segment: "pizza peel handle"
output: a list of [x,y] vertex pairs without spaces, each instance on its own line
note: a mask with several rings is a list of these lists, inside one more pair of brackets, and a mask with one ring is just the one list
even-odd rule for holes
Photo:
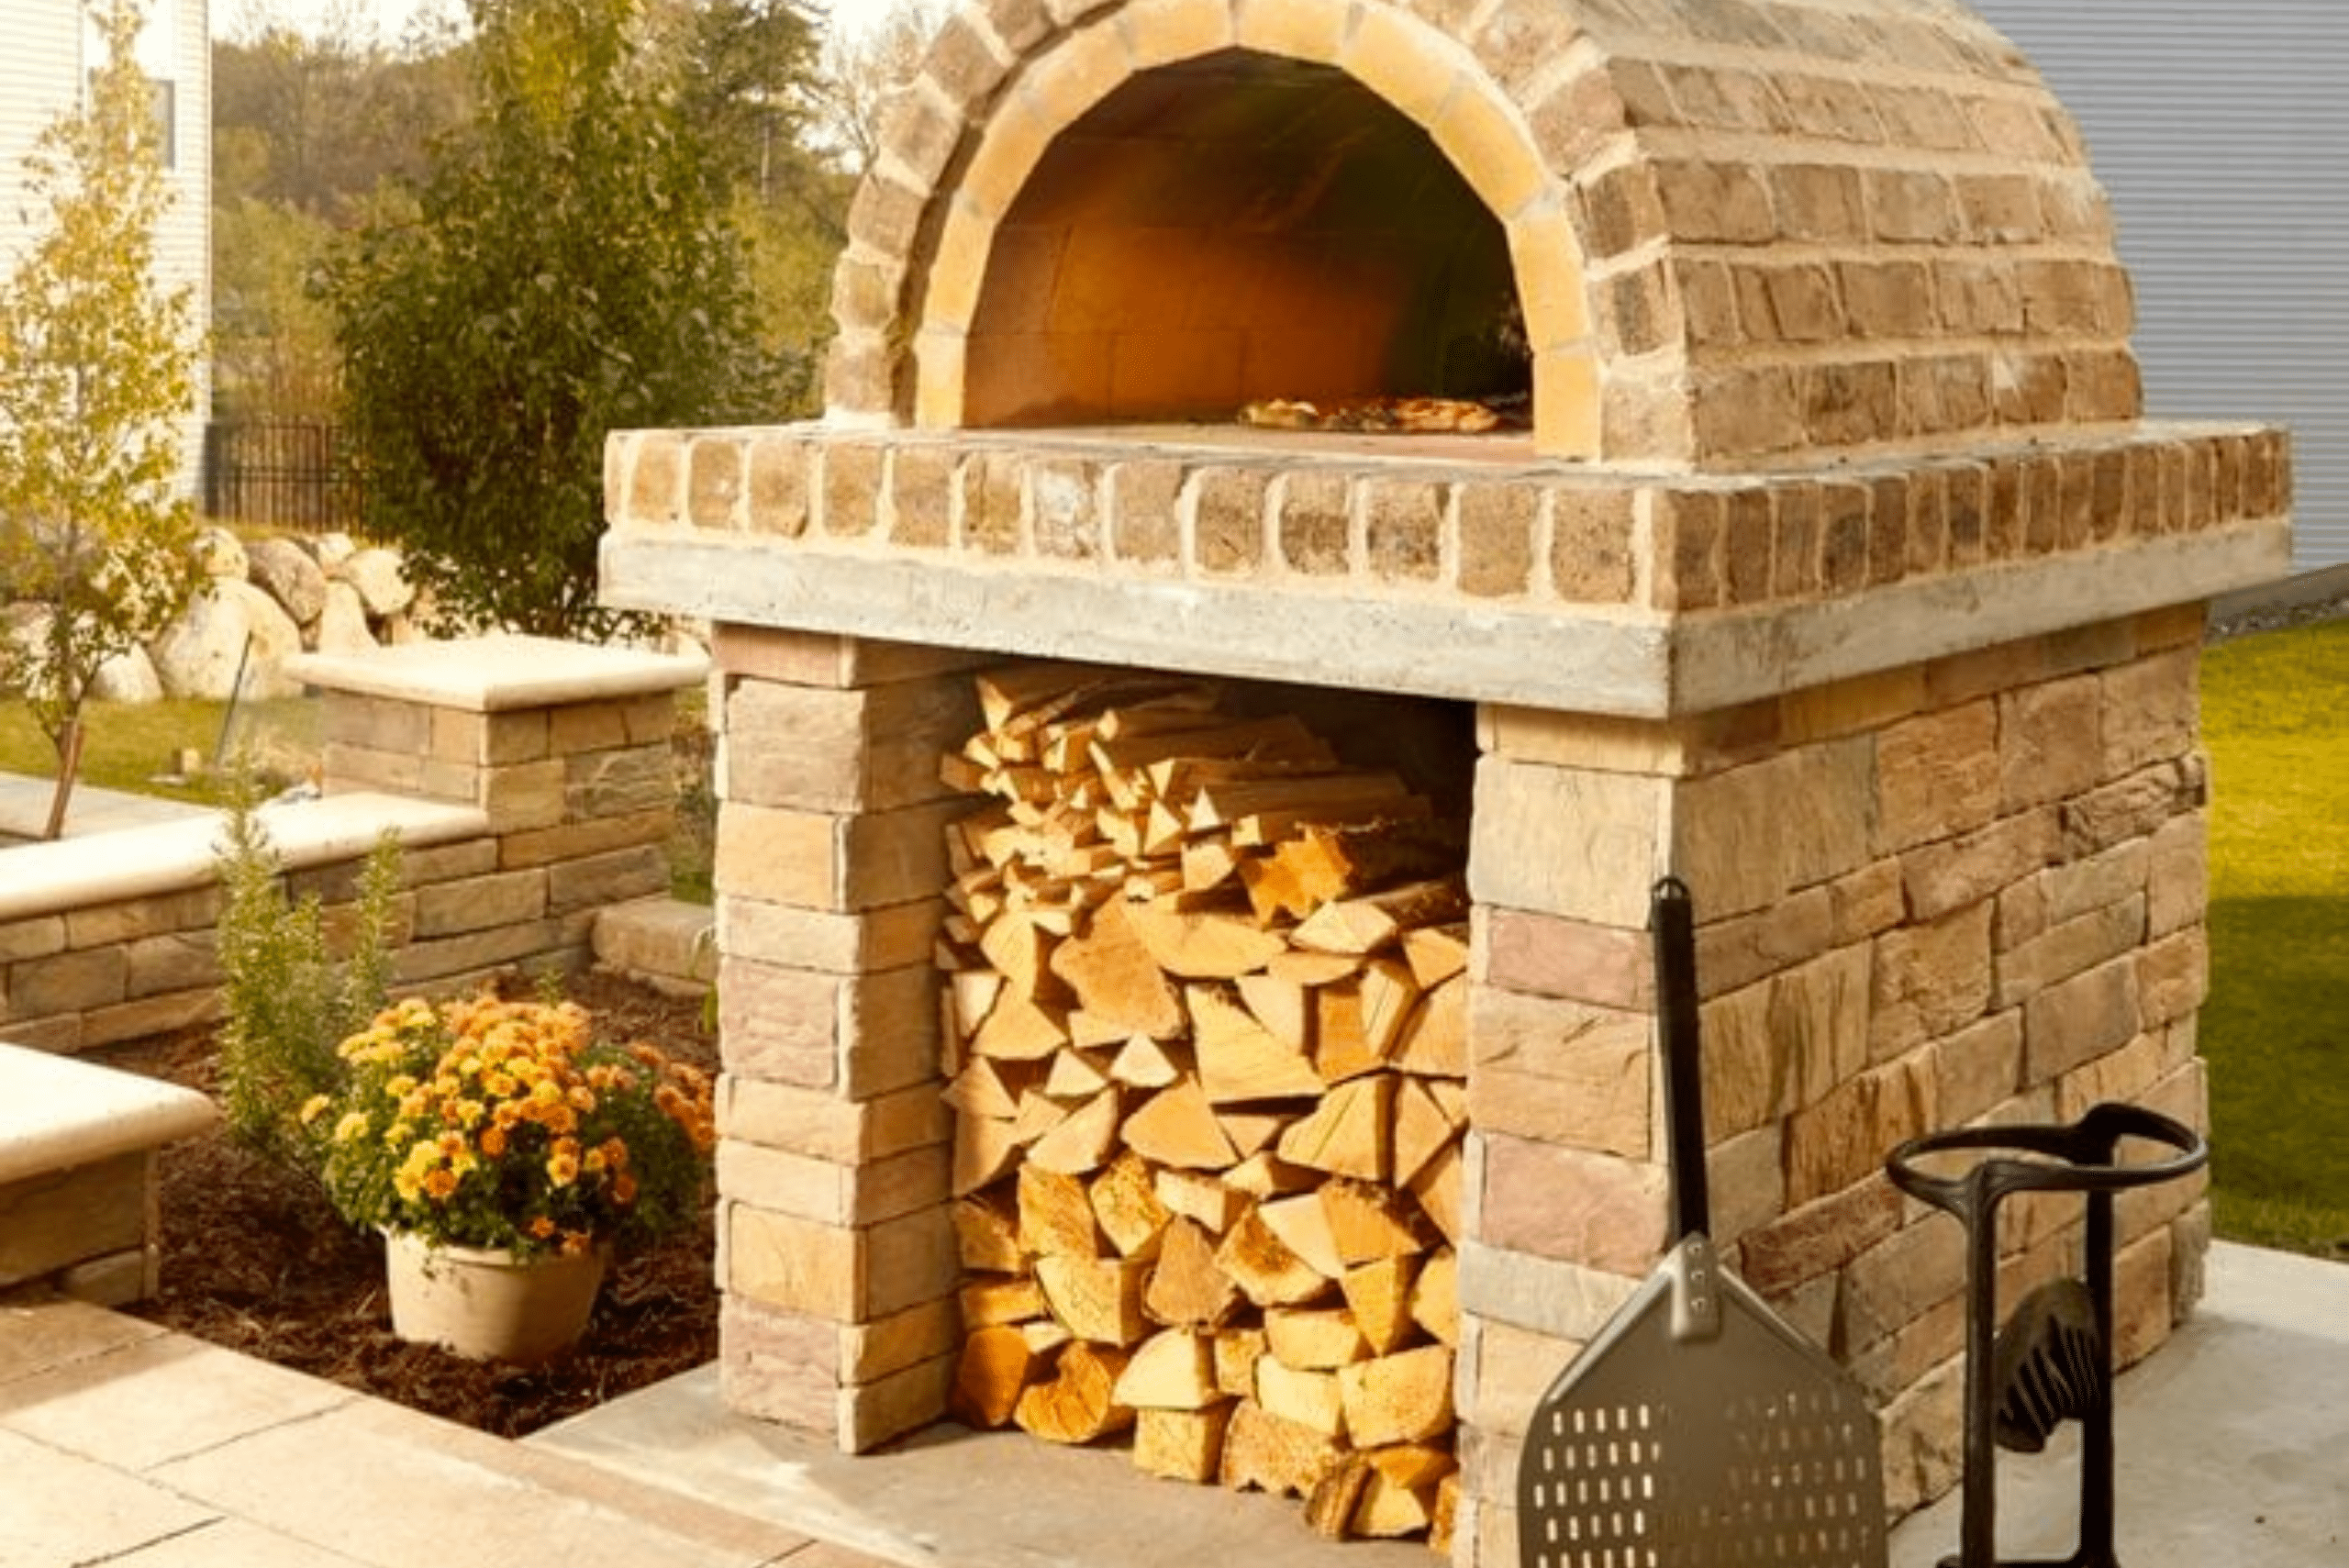
[[1767,1563],[1776,1568],[1885,1568],[1887,1547],[1876,1425],[1864,1396],[1836,1365],[1782,1322],[1744,1284],[1719,1271],[1709,1238],[1692,903],[1687,886],[1669,877],[1656,885],[1652,901],[1659,1040],[1664,1058],[1664,1112],[1674,1245],[1662,1262],[1547,1391],[1533,1411],[1518,1475],[1520,1568],[1710,1568]]

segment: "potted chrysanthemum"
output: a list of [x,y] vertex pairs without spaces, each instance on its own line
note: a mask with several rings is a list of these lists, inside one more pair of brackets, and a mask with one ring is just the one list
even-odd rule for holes
[[646,1044],[597,1040],[588,1011],[571,1002],[518,1002],[483,997],[432,1004],[413,997],[395,1004],[340,1046],[342,1084],[303,1106],[330,1198],[348,1221],[384,1233],[395,1332],[479,1358],[540,1363],[565,1353],[584,1331],[613,1243],[662,1233],[698,1213],[715,1140],[708,1075]]

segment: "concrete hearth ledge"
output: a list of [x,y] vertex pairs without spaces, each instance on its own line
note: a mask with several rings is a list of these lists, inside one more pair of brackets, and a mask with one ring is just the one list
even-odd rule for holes
[[304,654],[285,661],[285,673],[306,684],[337,691],[484,713],[667,692],[696,684],[706,674],[707,662],[697,657],[585,644],[516,634],[498,634],[460,640],[421,642],[351,655]]
[[1880,587],[1850,598],[1681,616],[1615,606],[1491,604],[1451,598],[1368,597],[1286,580],[1275,584],[1108,576],[1039,564],[820,548],[801,540],[784,550],[758,535],[633,526],[607,534],[600,557],[607,603],[724,621],[1024,656],[1068,659],[1565,711],[1656,718],[1693,714],[2043,633],[2206,599],[2281,576],[2290,566],[2289,528],[2278,519],[2193,534],[2122,540],[2069,556],[2042,556]]

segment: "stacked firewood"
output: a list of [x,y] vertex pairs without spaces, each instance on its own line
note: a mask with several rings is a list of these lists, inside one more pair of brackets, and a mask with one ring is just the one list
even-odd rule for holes
[[1466,904],[1456,839],[1397,774],[1351,768],[1297,717],[1236,717],[1214,684],[1053,664],[992,674],[979,683],[985,729],[945,763],[950,783],[995,799],[949,833],[954,875],[943,940],[944,1001],[966,1339],[954,1398],[966,1420],[1078,1444],[1130,1432],[1135,1463],[1162,1475],[1302,1496],[1311,1525],[1330,1535],[1447,1537],[1454,1483],[1452,1396],[1465,1063]]

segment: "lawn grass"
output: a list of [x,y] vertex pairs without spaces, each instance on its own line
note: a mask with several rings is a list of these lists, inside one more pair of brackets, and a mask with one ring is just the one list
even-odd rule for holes
[[[222,751],[225,702],[175,699],[146,704],[93,703],[84,713],[84,746],[78,784],[207,803],[218,799],[217,776],[175,779],[177,756],[184,750],[195,751],[207,772]],[[308,698],[241,703],[229,725],[225,751],[229,761],[245,752],[264,774],[287,778],[305,772],[317,749],[317,703]],[[21,702],[0,703],[0,772],[46,779],[55,777],[57,761],[49,742]]]
[[2210,989],[2199,1029],[2210,1078],[2214,1212],[2220,1232],[2235,1240],[2334,1256],[2349,1251],[2349,618],[2237,639],[2210,650],[2202,671],[2204,737],[2212,760]]

